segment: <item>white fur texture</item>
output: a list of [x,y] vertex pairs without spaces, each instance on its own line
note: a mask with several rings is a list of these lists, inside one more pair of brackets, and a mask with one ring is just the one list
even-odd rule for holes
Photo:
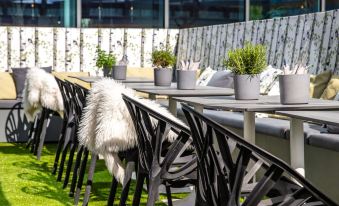
[[[128,110],[122,98],[122,94],[135,98],[142,103],[162,114],[182,124],[179,120],[158,104],[152,101],[145,99],[139,99],[136,95],[134,90],[125,87],[125,86],[110,79],[103,79],[93,84],[86,100],[87,105],[84,109],[79,128],[79,140],[80,144],[85,146],[92,152],[103,155],[108,169],[120,183],[124,184],[128,178],[125,177],[131,173],[126,171],[125,167],[117,155],[119,151],[123,151],[137,147],[137,136],[132,119],[131,118]],[[175,134],[171,133],[168,138],[170,141],[177,137]]]
[[42,107],[58,112],[62,115],[64,108],[62,96],[59,89],[58,85],[53,75],[50,74],[41,69],[37,68],[32,68],[28,70],[23,93],[23,103],[24,111],[28,121],[34,121],[35,116],[41,111]]

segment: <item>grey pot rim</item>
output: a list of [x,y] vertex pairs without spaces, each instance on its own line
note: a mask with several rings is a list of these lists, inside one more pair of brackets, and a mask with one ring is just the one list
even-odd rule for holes
[[174,70],[171,68],[165,68],[155,67],[152,69],[157,70]]

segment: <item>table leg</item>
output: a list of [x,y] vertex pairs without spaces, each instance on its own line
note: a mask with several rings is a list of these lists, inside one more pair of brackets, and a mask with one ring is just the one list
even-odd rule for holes
[[248,141],[253,144],[255,144],[255,112],[249,112],[245,111],[244,114],[244,138]]
[[304,132],[303,121],[298,119],[292,118],[290,120],[290,156],[291,164],[292,168],[293,168],[302,175],[305,176],[305,170],[304,164],[305,166],[304,157]]
[[169,111],[175,116],[177,116],[177,101],[173,100],[173,98],[169,97]]
[[205,108],[201,105],[199,105],[195,104],[194,107],[195,110],[200,113],[203,113],[203,108]]

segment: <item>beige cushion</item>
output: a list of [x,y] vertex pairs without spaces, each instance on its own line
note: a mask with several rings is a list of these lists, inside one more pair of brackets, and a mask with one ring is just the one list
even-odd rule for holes
[[332,75],[331,71],[327,71],[317,75],[311,75],[310,80],[310,97],[316,98],[320,98],[322,95]]
[[5,100],[11,100],[16,99],[17,93],[16,95],[16,90],[14,81],[10,73],[6,72],[0,72],[0,99]]
[[334,99],[339,91],[339,76],[335,75],[333,75],[326,88],[321,96],[322,99],[330,100],[334,100]]

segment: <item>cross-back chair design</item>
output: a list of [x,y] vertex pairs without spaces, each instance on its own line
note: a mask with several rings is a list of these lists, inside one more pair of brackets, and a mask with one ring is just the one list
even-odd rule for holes
[[[170,194],[170,187],[183,187],[186,183],[194,184],[196,176],[195,175],[196,164],[195,157],[188,154],[185,162],[184,160],[182,165],[176,165],[174,161],[181,157],[184,158],[183,154],[186,152],[191,143],[190,132],[188,127],[169,118],[157,112],[133,98],[123,95],[124,100],[130,113],[132,119],[137,133],[137,140],[139,155],[137,181],[133,203],[133,205],[139,205],[140,197],[143,183],[146,177],[148,180],[148,198],[147,205],[150,206],[155,204],[158,194],[159,185],[163,183],[166,187],[168,198],[168,204],[172,206],[172,202]],[[165,139],[169,136],[174,134],[176,138],[173,142],[169,142]]]
[[198,162],[198,181],[196,205],[219,205],[234,206],[277,205],[281,206],[294,205],[337,205],[325,195],[284,162],[267,152],[252,144],[210,119],[199,113],[184,103],[182,108],[192,132],[193,143],[196,149]]

